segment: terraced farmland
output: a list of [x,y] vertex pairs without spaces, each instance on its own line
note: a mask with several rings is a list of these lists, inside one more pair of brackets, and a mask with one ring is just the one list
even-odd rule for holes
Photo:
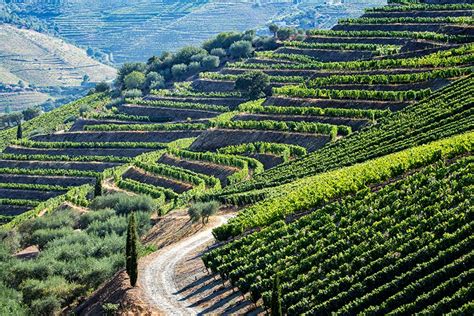
[[[24,127],[25,136],[15,140],[15,129],[2,132],[3,153],[0,157],[0,214],[9,229],[26,219],[51,210],[65,200],[85,207],[92,197],[114,191],[148,195],[159,204],[159,216],[197,202],[216,201],[239,210],[227,223],[212,230],[217,243],[203,256],[203,261],[213,276],[239,289],[244,298],[265,309],[280,309],[286,314],[413,314],[469,313],[472,309],[472,181],[474,52],[471,4],[428,4],[390,5],[369,11],[361,18],[344,20],[332,30],[311,30],[305,36],[277,42],[278,48],[271,51],[257,51],[252,57],[227,63],[214,72],[203,72],[167,89],[153,89],[145,96],[111,101],[106,95],[93,95],[45,118],[41,116]],[[269,80],[261,99],[236,87],[252,73]],[[48,129],[42,133],[33,133],[33,126],[42,122]],[[86,101],[93,109],[83,114],[78,110]]]
[[[28,141],[21,140],[6,148],[1,163],[5,172],[48,170],[44,176],[67,176],[66,172],[74,172],[73,178],[89,177],[92,184],[111,168],[114,172],[114,184],[124,189],[149,194],[171,203],[183,203],[197,193],[240,204],[245,203],[257,196],[262,199],[261,190],[294,180],[294,175],[300,176],[296,168],[279,178],[279,167],[259,175],[263,169],[284,161],[290,166],[294,155],[283,157],[270,151],[256,152],[245,151],[242,155],[231,154],[226,160],[219,154],[189,154],[193,152],[217,152],[226,147],[259,144],[280,144],[318,155],[322,152],[336,150],[367,135],[382,130],[395,130],[389,125],[399,114],[410,121],[416,111],[429,107],[442,93],[447,102],[456,102],[457,108],[469,100],[449,99],[450,93],[470,93],[471,78],[462,80],[451,88],[451,82],[470,75],[472,70],[473,50],[469,17],[472,6],[442,6],[443,10],[433,11],[436,7],[418,5],[418,9],[424,16],[415,19],[409,9],[369,11],[362,18],[345,20],[331,31],[309,31],[305,40],[284,40],[275,51],[258,52],[251,59],[229,63],[221,71],[203,73],[193,82],[176,84],[177,90],[155,90],[147,97],[127,99],[121,104],[99,109],[76,121],[69,131],[34,136]],[[258,70],[268,74],[274,94],[266,99],[247,101],[245,96],[234,90],[234,82],[247,70]],[[435,19],[437,27],[421,33],[417,30],[386,31],[376,25],[381,18],[385,25],[392,23],[425,25]],[[318,170],[309,163],[304,165],[305,175],[332,167],[316,163]],[[434,109],[433,115],[443,115],[455,109],[447,107]],[[365,153],[358,160],[381,155],[369,152],[370,147],[364,147]],[[469,124],[456,127],[450,134],[470,129]],[[174,148],[192,150],[186,155],[170,152]],[[371,25],[370,30],[351,29],[365,23]],[[445,27],[465,27],[461,33]],[[427,142],[418,136],[411,143]],[[66,186],[54,192],[59,193],[70,187]],[[435,91],[448,85],[439,93]]]

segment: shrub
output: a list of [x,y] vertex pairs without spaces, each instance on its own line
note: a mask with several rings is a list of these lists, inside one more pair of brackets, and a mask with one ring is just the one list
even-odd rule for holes
[[82,117],[84,117],[85,114],[91,111],[92,111],[92,107],[86,104],[82,105],[81,106],[79,109],[79,115]]
[[95,235],[99,237],[104,237],[111,234],[122,235],[126,232],[127,226],[126,218],[122,216],[114,216],[109,218],[104,221],[100,221],[96,220],[89,224],[86,230],[86,234]]
[[257,99],[263,97],[269,93],[270,79],[268,75],[260,71],[249,71],[244,74],[237,79],[235,83],[235,88],[245,93],[252,99]]
[[2,283],[0,283],[0,315],[27,315],[26,307],[21,304],[22,298],[21,293],[15,290],[8,287]]
[[277,30],[277,38],[280,40],[286,40],[290,38],[291,36],[295,34],[295,30],[291,28],[285,27]]
[[215,48],[210,51],[210,53],[211,55],[219,57],[225,57],[227,55],[226,51],[222,48]]
[[190,218],[190,219],[193,223],[197,222],[201,219],[202,215],[202,206],[201,208],[202,203],[197,203],[192,205],[191,205],[188,210],[188,214]]
[[38,245],[39,249],[43,249],[46,244],[51,241],[55,239],[57,239],[70,235],[74,233],[73,229],[69,227],[63,227],[65,228],[49,229],[40,229],[35,231],[31,236],[31,241],[32,243]]
[[191,75],[192,74],[199,72],[201,69],[201,64],[199,62],[195,61],[193,62],[191,62],[188,66],[188,71]]
[[153,211],[156,207],[154,200],[151,197],[143,195],[131,196],[124,193],[117,193],[109,195],[103,196],[97,198],[92,201],[90,207],[95,210],[110,208],[114,209],[118,214],[127,214],[132,211],[142,212],[149,212]]
[[104,314],[109,316],[113,315],[117,312],[119,308],[119,304],[107,303],[106,303],[102,305],[102,307]]
[[206,224],[209,220],[209,217],[215,214],[216,214],[219,209],[220,205],[219,202],[215,201],[209,201],[211,202],[204,203],[202,210],[202,218],[204,223],[205,220]]
[[103,81],[99,83],[95,86],[95,92],[101,93],[102,92],[108,92],[110,89],[110,85],[106,82]]
[[88,227],[92,222],[96,221],[103,222],[115,215],[115,210],[108,208],[105,209],[88,212],[82,215],[79,220],[79,227],[84,228]]
[[163,88],[165,85],[165,80],[163,76],[156,72],[149,72],[146,77],[145,80],[144,87],[142,87],[146,90]]
[[209,221],[209,217],[217,213],[218,209],[219,209],[220,205],[217,201],[211,201],[209,202],[199,202],[195,203],[189,207],[188,212],[188,214],[192,222],[194,223],[200,220],[201,218],[203,224],[207,223]]
[[68,300],[76,296],[76,293],[80,290],[81,286],[77,284],[68,282],[67,280],[62,277],[58,276],[54,276],[44,280],[28,279],[22,283],[20,287],[24,295],[24,302],[31,302],[38,299],[44,299],[45,296],[50,296],[55,297],[61,299]]
[[22,111],[22,112],[24,120],[27,121],[32,119],[40,115],[41,113],[41,109],[39,108],[28,108]]
[[59,311],[61,307],[61,305],[60,301],[57,297],[53,296],[47,296],[32,301],[30,306],[31,312],[35,315],[47,316],[51,315],[52,316],[56,315]]
[[248,41],[242,40],[234,43],[230,46],[230,50],[229,50],[232,57],[237,58],[246,58],[250,57],[253,53],[253,50],[252,43]]
[[181,49],[177,52],[174,58],[173,62],[176,64],[187,64],[191,61],[193,56],[198,55],[207,55],[207,51],[205,49],[197,47],[189,46]]
[[138,71],[134,71],[124,77],[124,84],[126,89],[138,89],[142,87],[145,82],[145,76],[142,72]]
[[171,71],[172,75],[175,79],[179,79],[184,77],[188,71],[188,66],[185,64],[177,64],[172,66]]
[[141,97],[142,95],[142,91],[138,89],[133,89],[129,90],[125,90],[122,92],[122,96],[125,98],[134,98]]
[[123,86],[125,77],[129,74],[135,71],[143,73],[146,69],[146,64],[142,63],[124,63],[120,69],[119,69],[116,81],[119,87]]
[[202,59],[201,64],[204,69],[209,70],[219,67],[220,63],[220,60],[218,56],[207,56]]

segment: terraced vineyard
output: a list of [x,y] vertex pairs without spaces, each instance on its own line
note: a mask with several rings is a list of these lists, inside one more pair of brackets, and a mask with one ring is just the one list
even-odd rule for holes
[[[6,228],[15,228],[26,219],[53,210],[64,201],[87,207],[91,198],[115,190],[150,196],[158,203],[160,215],[199,201],[217,201],[240,209],[236,216],[213,231],[217,244],[202,257],[206,267],[258,305],[274,310],[278,301],[284,314],[412,314],[471,313],[472,309],[472,152],[474,141],[473,127],[474,53],[472,18],[473,5],[464,3],[436,4],[421,3],[389,6],[369,10],[361,18],[344,20],[332,30],[311,30],[305,36],[277,42],[276,50],[258,51],[250,58],[229,62],[212,72],[203,72],[167,89],[153,89],[144,96],[112,100],[106,95],[94,95],[27,122],[20,137],[15,137],[17,130],[7,130],[0,133],[3,151],[0,157],[0,215]],[[237,86],[251,74],[268,75],[268,88],[259,99]],[[89,111],[80,110],[85,103],[91,107]]]
[[[469,105],[471,100],[473,48],[471,43],[472,31],[468,13],[472,13],[472,5],[418,5],[371,10],[361,18],[344,20],[331,31],[309,31],[305,40],[284,40],[276,50],[259,52],[248,60],[229,63],[218,72],[202,72],[194,82],[175,83],[176,90],[154,90],[145,98],[130,98],[119,104],[99,108],[76,120],[69,131],[37,135],[14,142],[5,148],[0,165],[6,178],[15,176],[15,184],[1,187],[3,221],[7,221],[37,205],[41,201],[58,196],[79,185],[99,186],[98,181],[106,181],[125,190],[148,194],[168,205],[165,209],[170,209],[197,196],[202,196],[240,205],[259,200],[278,191],[269,189],[299,178],[393,152],[414,145],[470,130],[472,126]],[[274,95],[265,99],[248,101],[245,95],[234,90],[234,83],[248,70],[258,70],[269,75]],[[437,24],[428,30],[385,30],[386,26],[401,24],[423,26]],[[412,10],[423,12],[423,17],[413,17]],[[312,153],[306,158],[292,161],[303,153]],[[264,170],[282,163],[287,163],[262,174]],[[242,152],[230,152],[225,148],[240,148]],[[17,201],[23,197],[31,197],[32,202]],[[370,25],[370,30],[360,30],[357,26]],[[382,19],[384,27],[378,28],[377,19]],[[432,130],[435,136],[420,131]]]

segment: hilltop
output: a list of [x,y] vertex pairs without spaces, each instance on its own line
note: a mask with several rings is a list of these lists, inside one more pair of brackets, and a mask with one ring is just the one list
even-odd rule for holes
[[[85,94],[96,83],[103,81],[111,81],[116,76],[116,71],[113,67],[102,64],[94,60],[87,55],[86,51],[57,38],[31,30],[21,29],[4,23],[0,27],[0,55],[2,60],[0,67],[0,82],[2,86],[0,93],[0,111],[4,112],[8,106],[13,112],[42,104],[49,100],[65,103]],[[88,76],[88,80],[84,83],[84,76]]]
[[[0,201],[2,253],[0,286],[13,309],[38,314],[64,308],[78,312],[136,312],[179,311],[185,313],[263,313],[270,310],[288,314],[472,314],[473,269],[472,158],[473,145],[474,35],[473,5],[458,1],[432,1],[428,3],[395,1],[389,5],[366,10],[362,17],[341,19],[333,29],[304,31],[271,25],[272,36],[260,36],[251,31],[222,33],[199,46],[151,57],[145,62],[125,64],[119,69],[115,87],[102,86],[100,91],[23,123],[21,127],[0,131]],[[137,287],[131,289],[123,268],[127,221],[129,213],[135,212],[139,237],[140,274]],[[38,257],[28,262],[20,257],[33,246]]]

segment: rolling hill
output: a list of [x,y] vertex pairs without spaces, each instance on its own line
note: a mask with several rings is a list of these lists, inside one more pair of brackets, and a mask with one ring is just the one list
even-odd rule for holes
[[[50,99],[56,100],[65,98],[69,100],[84,95],[93,83],[112,80],[117,72],[114,68],[100,63],[88,57],[85,51],[54,37],[30,30],[21,29],[3,23],[0,27],[0,54],[2,60],[0,66],[0,82],[3,86],[0,92],[0,111],[4,111],[7,105],[14,111],[41,104]],[[83,80],[86,75],[90,78],[84,85]]]
[[[192,305],[202,312],[226,305],[224,312],[281,310],[281,314],[453,314],[471,314],[473,310],[472,182],[474,50],[473,4],[432,0],[428,3],[396,1],[389,5],[366,10],[362,17],[343,19],[331,30],[313,30],[278,40],[275,50],[258,49],[249,58],[230,58],[212,71],[200,71],[166,89],[153,89],[144,95],[114,100],[107,93],[91,95],[24,123],[20,137],[15,128],[0,132],[0,209],[6,252],[36,245],[40,251],[37,258],[28,262],[6,255],[0,267],[11,278],[10,297],[24,293],[23,303],[35,312],[89,303],[76,297],[89,294],[105,281],[99,293],[115,290],[108,281],[123,265],[128,212],[136,211],[139,233],[144,242],[143,255],[153,252],[153,233],[147,235],[151,213],[156,224],[180,219],[179,209],[204,209],[219,202],[223,211],[234,213],[227,223],[213,229],[214,244],[196,243],[196,258],[202,257],[203,282],[195,277],[179,291],[170,290],[169,297],[188,305],[186,298],[179,299],[177,293],[201,284],[202,288],[187,298],[208,290],[211,294]],[[259,99],[237,87],[251,76],[265,78],[272,91]],[[123,308],[119,297],[112,302],[103,298],[101,309]],[[144,77],[157,69],[150,63],[132,75]],[[122,192],[135,202],[125,202],[110,192]],[[232,297],[242,297],[243,303],[232,306]],[[226,287],[231,288],[230,297],[220,296]],[[147,287],[149,282],[139,282],[138,289]],[[42,305],[44,295],[48,297],[48,305]],[[208,300],[221,298],[211,306]],[[176,270],[153,273],[180,273]],[[167,284],[156,284],[165,291]]]

